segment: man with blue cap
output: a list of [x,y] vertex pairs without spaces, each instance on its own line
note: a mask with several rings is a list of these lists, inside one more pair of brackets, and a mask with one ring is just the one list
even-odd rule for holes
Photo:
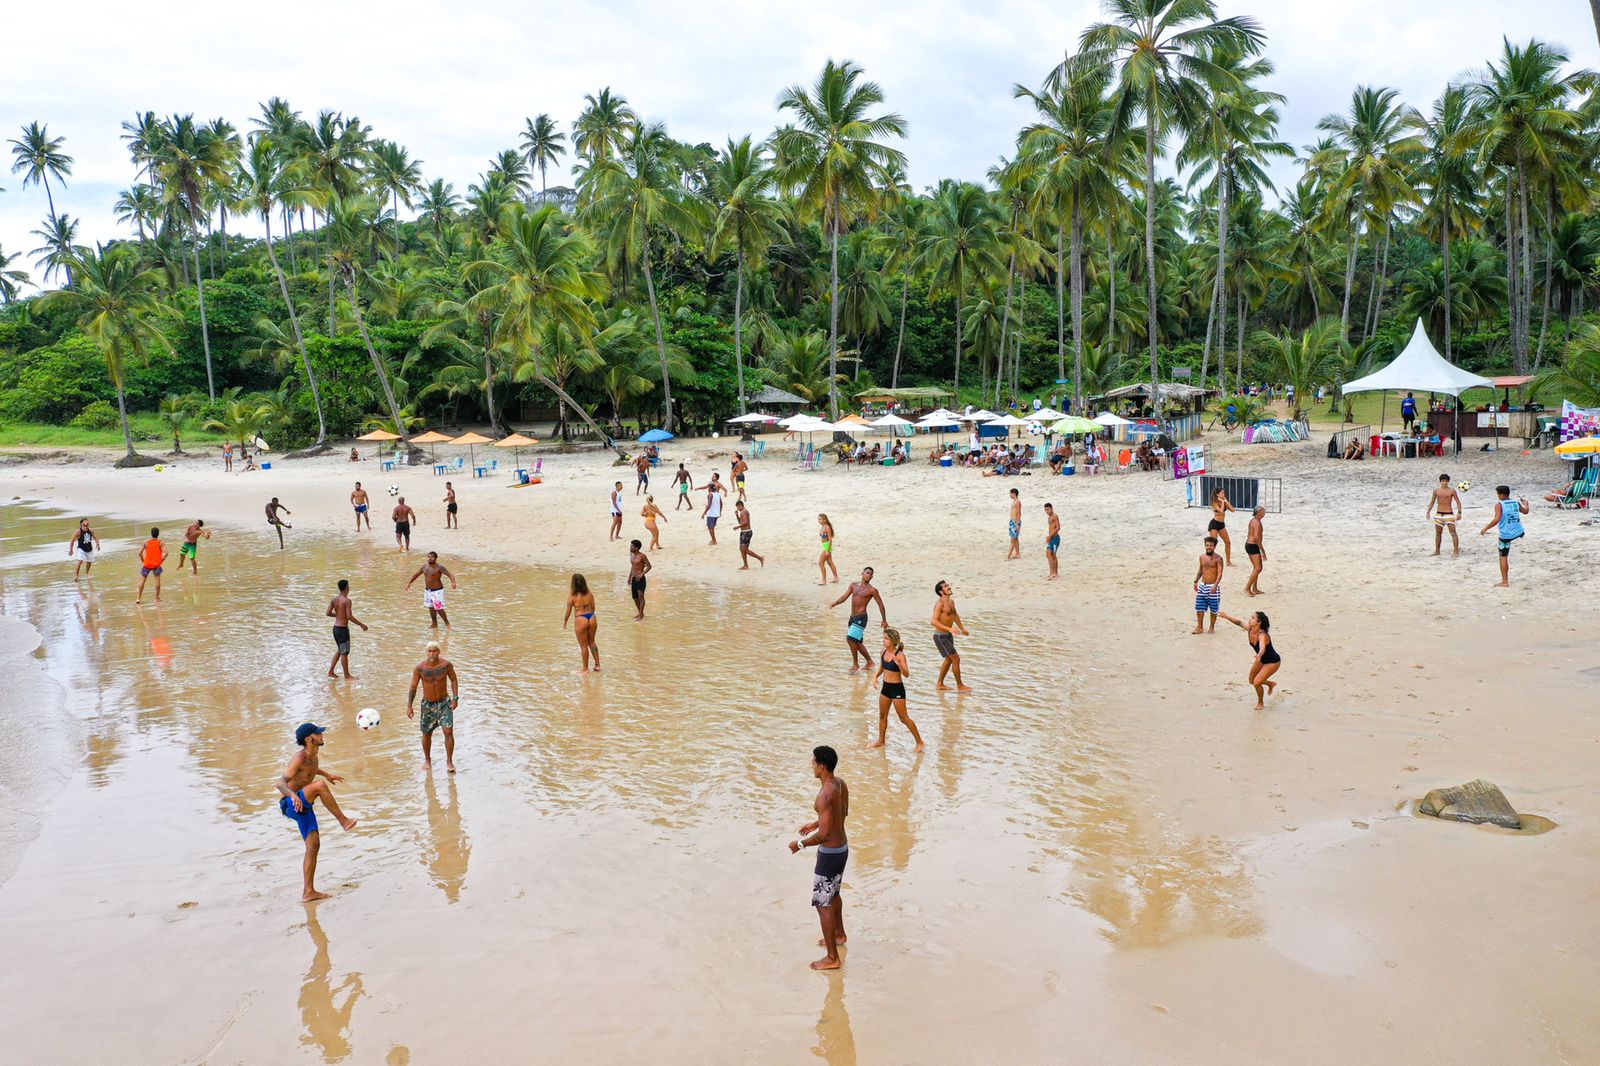
[[328,898],[329,894],[317,891],[313,885],[320,842],[319,827],[313,805],[318,798],[345,830],[355,828],[356,820],[345,817],[331,791],[331,785],[343,779],[319,767],[319,753],[324,741],[324,727],[308,722],[300,725],[294,733],[299,750],[295,753],[276,785],[280,795],[279,810],[297,824],[305,844],[303,867],[303,903]]

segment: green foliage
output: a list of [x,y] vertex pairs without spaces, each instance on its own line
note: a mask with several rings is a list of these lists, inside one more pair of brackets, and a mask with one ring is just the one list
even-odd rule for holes
[[115,394],[107,375],[100,351],[92,342],[78,334],[57,343],[21,353],[0,356],[0,379],[13,384],[0,392],[0,415],[9,421],[25,421],[66,423],[95,400],[111,400]]
[[107,400],[95,400],[84,407],[71,421],[72,426],[85,429],[110,430],[117,428],[120,424],[120,417],[116,408]]

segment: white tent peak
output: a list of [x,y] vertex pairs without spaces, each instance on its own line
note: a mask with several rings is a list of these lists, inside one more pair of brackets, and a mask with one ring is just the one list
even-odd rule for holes
[[1463,391],[1476,387],[1493,387],[1491,379],[1463,370],[1444,359],[1430,341],[1419,317],[1410,341],[1398,356],[1380,370],[1344,385],[1341,392],[1345,394],[1361,391],[1392,390],[1428,391],[1457,396]]

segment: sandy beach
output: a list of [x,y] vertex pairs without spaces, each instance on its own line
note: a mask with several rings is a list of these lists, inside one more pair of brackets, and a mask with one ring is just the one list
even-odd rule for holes
[[[1184,484],[1154,473],[1005,479],[927,467],[801,470],[775,435],[748,477],[760,569],[740,572],[731,505],[712,548],[696,512],[672,511],[671,467],[727,477],[735,440],[669,443],[651,487],[666,514],[645,623],[632,623],[624,586],[627,545],[606,540],[610,482],[624,482],[625,536],[646,539],[631,472],[600,450],[542,448],[542,485],[454,475],[462,528],[444,531],[442,476],[332,456],[228,475],[213,455],[122,473],[102,455],[66,454],[0,467],[8,676],[42,698],[11,701],[0,868],[0,928],[17,1061],[232,1062],[968,1062],[1586,1062],[1600,1049],[1595,764],[1600,745],[1591,587],[1600,535],[1592,514],[1542,503],[1565,470],[1546,453],[1474,452],[1444,459],[1331,462],[1325,441],[1246,447],[1211,435],[1213,472],[1282,479],[1283,512],[1267,516],[1264,597],[1245,598],[1244,514],[1230,518],[1236,565],[1224,576],[1223,611],[1266,610],[1285,667],[1263,713],[1244,681],[1251,652],[1237,629],[1193,637],[1192,580],[1209,511],[1186,507]],[[912,660],[911,707],[930,744],[920,759],[893,722],[887,752],[871,751],[876,694],[845,670],[843,584],[818,589],[816,513],[831,516],[843,581],[870,565]],[[428,635],[419,592],[400,587],[430,549],[458,575],[449,645],[469,693],[456,779],[423,774],[404,708],[405,677]],[[808,863],[783,849],[815,794],[806,759],[813,743],[836,745],[853,795],[845,970],[817,975]],[[323,833],[328,902],[298,903],[299,837],[277,811],[272,783],[305,716],[323,723],[357,831]],[[1525,835],[1413,817],[1407,805],[1431,789],[1483,777],[1555,829]],[[136,536],[157,523],[173,548],[194,516],[214,531],[195,579],[168,572],[164,607],[133,607]],[[934,693],[929,619],[937,580],[950,580],[972,636],[961,643],[970,696]],[[560,624],[566,574],[588,573],[601,603],[604,678],[577,678],[577,650]],[[327,683],[326,601],[343,575],[372,634],[357,634],[356,682]],[[1468,481],[1460,558],[1434,557],[1424,507],[1440,472]],[[1508,590],[1499,588],[1489,521],[1497,482],[1532,501]],[[95,517],[107,546],[90,588],[75,589],[65,544],[78,515]],[[389,483],[420,512],[411,557],[394,551]],[[1043,503],[1062,516],[1061,581],[1045,582]],[[1006,563],[1006,492],[1021,489],[1023,558]],[[353,534],[348,494],[358,478],[374,496],[373,533]],[[272,495],[293,510],[283,553],[261,514]],[[362,706],[384,709],[379,731],[354,729]]]

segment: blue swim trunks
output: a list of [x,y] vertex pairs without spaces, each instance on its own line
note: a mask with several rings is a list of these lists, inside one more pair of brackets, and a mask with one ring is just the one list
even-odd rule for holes
[[1020,532],[1020,523],[1015,520],[1008,520],[1008,534],[1011,539],[1018,539]]
[[1200,583],[1197,588],[1195,602],[1195,612],[1200,613],[1207,613],[1216,614],[1220,608],[1220,583],[1214,584]]
[[1050,537],[1047,541],[1047,550],[1054,553],[1059,550],[1061,539],[1059,534]]
[[302,802],[302,810],[297,813],[288,797],[280,797],[280,811],[287,817],[296,822],[303,839],[313,832],[319,832],[319,827],[313,805],[305,796],[303,788],[297,794]]
[[865,614],[851,616],[848,623],[847,632],[847,638],[860,643],[864,638],[869,616]]

